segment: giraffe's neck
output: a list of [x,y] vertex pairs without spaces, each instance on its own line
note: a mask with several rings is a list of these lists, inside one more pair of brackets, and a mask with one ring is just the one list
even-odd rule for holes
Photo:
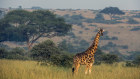
[[94,40],[92,44],[86,51],[88,53],[94,54],[97,49],[99,41],[100,35],[99,31],[96,35],[96,38],[95,36]]

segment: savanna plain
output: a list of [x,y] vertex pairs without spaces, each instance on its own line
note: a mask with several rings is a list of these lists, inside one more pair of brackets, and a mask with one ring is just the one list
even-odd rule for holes
[[92,69],[92,73],[90,74],[85,75],[84,72],[84,68],[86,67],[82,66],[80,67],[79,72],[77,75],[73,76],[72,73],[71,68],[67,68],[54,66],[49,65],[51,66],[41,65],[37,63],[39,62],[33,61],[27,61],[13,60],[9,60],[1,59],[0,62],[0,79],[140,79],[140,68],[138,67],[125,67],[123,62],[119,63],[116,63],[112,65],[105,64],[97,65],[93,65]]

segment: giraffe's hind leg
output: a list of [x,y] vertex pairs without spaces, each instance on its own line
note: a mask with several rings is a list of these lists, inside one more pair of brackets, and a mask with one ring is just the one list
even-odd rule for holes
[[91,71],[93,63],[90,63],[89,66],[89,74],[91,74]]
[[87,74],[88,73],[89,65],[90,64],[87,64],[85,70],[85,74]]
[[78,72],[78,68],[79,70],[80,65],[81,64],[77,63],[76,62],[75,67],[74,73],[77,74]]

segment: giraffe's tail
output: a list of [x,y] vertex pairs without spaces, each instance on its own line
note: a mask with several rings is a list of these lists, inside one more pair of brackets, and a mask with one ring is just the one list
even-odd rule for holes
[[73,66],[72,71],[73,74],[75,69],[75,68]]
[[72,71],[72,75],[74,75],[75,68],[73,66]]
[[73,75],[74,74],[75,68],[74,69],[74,65],[73,63],[72,70]]

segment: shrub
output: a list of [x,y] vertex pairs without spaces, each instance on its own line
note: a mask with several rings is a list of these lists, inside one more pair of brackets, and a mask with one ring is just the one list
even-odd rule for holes
[[100,13],[98,13],[97,15],[96,13],[95,20],[104,20],[104,16]]
[[133,62],[135,65],[140,66],[140,55],[136,57]]
[[1,48],[0,49],[0,58],[13,59],[26,60],[29,58],[26,56],[25,57],[25,53],[24,49],[20,48],[16,47],[18,48],[14,48],[9,51],[5,50],[7,49]]
[[101,63],[101,61],[96,61],[95,60],[94,65],[100,65]]
[[140,13],[137,14],[132,17],[139,18],[140,18]]
[[53,42],[54,41],[48,40],[46,41],[45,41],[41,43],[39,43],[39,44],[34,46],[31,51],[31,55],[30,55],[33,59],[38,60],[48,60],[53,56],[58,56],[56,55],[60,54],[60,50],[57,48]]
[[10,51],[8,53],[7,57],[5,58],[10,59],[16,59],[23,60],[27,60],[28,58],[28,57],[24,55],[26,54],[24,50],[24,49],[17,47],[15,48],[14,48]]
[[121,21],[111,20],[94,20],[94,22],[99,23],[108,24],[112,24],[123,23]]
[[0,48],[0,59],[5,58],[7,57],[8,51],[3,48]]
[[130,19],[126,22],[129,24],[139,24],[139,22],[131,18],[128,18]]
[[128,67],[134,67],[134,65],[132,61],[126,61],[125,66]]
[[113,63],[118,61],[119,59],[117,55],[107,54],[106,54],[102,56],[102,61],[105,63],[109,64],[113,64]]
[[[72,63],[72,55],[67,53],[68,52],[64,52],[63,50],[67,50],[67,47],[66,49],[62,47],[60,48],[59,48],[52,42],[54,41],[48,40],[47,40],[43,42],[38,44],[39,45],[35,45],[31,51],[31,55],[30,55],[34,60],[41,61],[43,64],[43,66],[45,62],[47,65],[48,62],[53,65],[61,66],[66,67],[71,67]],[[58,44],[62,46],[63,46],[64,43],[65,45],[65,42],[61,43],[63,44]]]
[[82,34],[83,32],[84,31],[79,31],[79,34]]
[[136,27],[131,29],[130,31],[139,31],[140,30],[140,26],[138,26]]
[[85,19],[82,15],[73,15],[71,16],[67,14],[63,16],[65,19],[67,23],[80,25],[81,27],[82,23],[82,20]]

